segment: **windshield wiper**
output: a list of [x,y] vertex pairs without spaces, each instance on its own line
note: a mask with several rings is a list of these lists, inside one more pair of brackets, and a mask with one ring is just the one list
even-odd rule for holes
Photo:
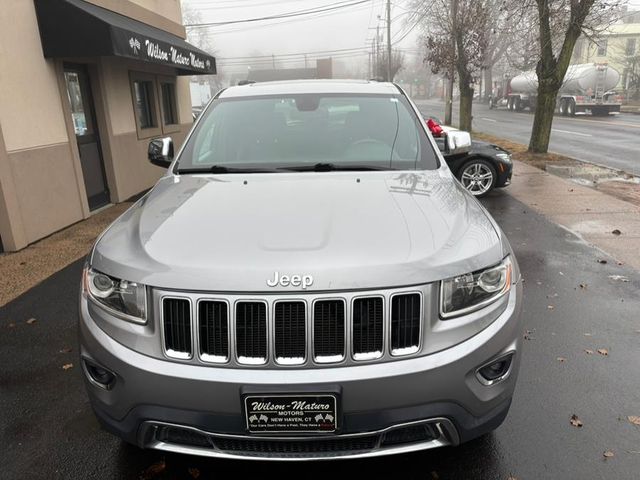
[[384,166],[365,165],[355,164],[340,164],[319,162],[315,164],[307,165],[297,165],[282,167],[278,169],[283,170],[287,170],[300,172],[309,171],[321,172],[340,171],[382,171],[393,170],[395,169]]
[[177,174],[198,174],[211,173],[215,174],[248,173],[274,173],[279,170],[271,168],[247,167],[233,167],[221,165],[213,165],[208,167],[188,168],[178,169]]

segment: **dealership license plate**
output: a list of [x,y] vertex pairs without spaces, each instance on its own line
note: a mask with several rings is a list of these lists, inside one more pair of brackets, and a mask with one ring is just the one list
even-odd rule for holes
[[337,401],[335,395],[269,395],[265,396],[249,395],[244,398],[247,430],[252,433],[259,433],[330,432],[335,432],[337,428]]

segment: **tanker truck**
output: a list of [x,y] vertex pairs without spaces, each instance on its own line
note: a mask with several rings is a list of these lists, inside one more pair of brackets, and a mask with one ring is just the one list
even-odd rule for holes
[[[563,84],[559,90],[556,102],[556,111],[565,116],[573,116],[577,114],[606,115],[620,113],[621,98],[611,91],[619,83],[620,73],[606,64],[589,63],[572,65],[568,67]],[[536,71],[528,71],[512,78],[508,77],[494,85],[494,90],[489,102],[490,108],[504,107],[512,111],[522,111],[527,108],[533,112],[536,106],[538,82]]]

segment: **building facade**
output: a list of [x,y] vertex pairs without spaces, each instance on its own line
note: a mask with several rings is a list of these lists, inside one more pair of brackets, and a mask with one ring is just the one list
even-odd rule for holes
[[147,162],[146,153],[149,139],[171,135],[178,146],[183,141],[192,123],[189,75],[215,74],[215,59],[185,42],[185,30],[182,26],[180,0],[6,0],[0,10],[0,239],[4,251],[14,251],[85,218],[106,205],[121,202],[152,186],[163,171]]

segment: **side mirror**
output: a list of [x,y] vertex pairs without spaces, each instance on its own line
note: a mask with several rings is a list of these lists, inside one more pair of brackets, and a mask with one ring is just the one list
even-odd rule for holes
[[150,142],[148,148],[148,158],[151,163],[159,167],[168,168],[172,163],[174,155],[174,149],[173,142],[171,137],[162,137],[164,138],[152,139]]
[[444,153],[447,155],[453,155],[465,153],[469,152],[471,148],[471,137],[468,132],[460,131],[449,131],[446,133],[445,144],[445,148]]

